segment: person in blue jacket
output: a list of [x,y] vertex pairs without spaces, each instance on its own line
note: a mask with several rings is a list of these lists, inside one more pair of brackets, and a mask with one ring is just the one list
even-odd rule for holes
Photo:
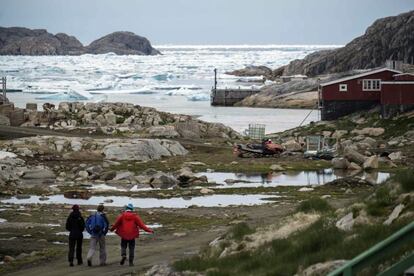
[[88,266],[92,266],[92,259],[95,253],[97,245],[99,244],[99,255],[100,265],[102,266],[106,265],[106,252],[105,237],[108,231],[109,222],[104,212],[104,205],[102,204],[97,207],[97,211],[93,214],[89,216],[86,222],[86,229],[91,236],[90,243],[90,247],[87,256],[87,260]]

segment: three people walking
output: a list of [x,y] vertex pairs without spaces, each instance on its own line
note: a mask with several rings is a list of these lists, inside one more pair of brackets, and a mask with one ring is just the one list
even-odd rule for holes
[[153,233],[154,231],[145,225],[141,218],[137,214],[133,213],[134,206],[131,203],[126,206],[126,210],[118,217],[115,223],[111,228],[111,231],[115,231],[121,238],[121,259],[120,264],[124,265],[126,258],[126,252],[127,246],[129,249],[129,265],[133,267],[135,244],[135,239],[139,237],[139,230],[141,229],[149,233]]
[[[92,259],[99,244],[99,260],[101,266],[106,265],[106,244],[105,237],[109,229],[109,222],[104,211],[104,205],[99,205],[96,212],[87,218],[86,224],[82,216],[78,205],[73,205],[72,210],[67,219],[66,224],[66,228],[69,232],[69,248],[68,259],[70,266],[73,266],[74,256],[76,246],[76,256],[78,265],[83,265],[82,253],[83,231],[86,230],[91,235],[90,246],[87,256],[87,260],[88,266],[92,266]],[[129,248],[129,253],[128,258],[130,267],[134,265],[135,239],[139,237],[139,230],[141,229],[149,233],[154,233],[154,231],[144,224],[142,220],[137,214],[133,213],[134,208],[132,204],[128,204],[122,214],[117,218],[115,223],[109,230],[114,231],[121,237],[121,259],[120,264],[123,266],[127,258],[126,250]]]

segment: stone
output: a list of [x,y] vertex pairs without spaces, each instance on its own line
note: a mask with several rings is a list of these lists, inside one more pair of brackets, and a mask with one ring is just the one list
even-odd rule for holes
[[106,121],[108,125],[112,126],[116,125],[117,116],[114,113],[110,112],[111,113],[106,113],[104,116]]
[[315,190],[314,189],[310,187],[303,187],[298,190],[300,192],[307,192]]
[[331,161],[332,165],[334,169],[348,169],[349,165],[349,161],[345,158],[340,158],[336,157],[338,158],[333,158]]
[[3,151],[0,150],[0,160],[8,158],[16,158],[17,156],[17,155],[11,152]]
[[117,174],[115,171],[106,171],[108,172],[103,172],[100,177],[100,179],[106,181],[111,180],[115,178]]
[[365,128],[361,129],[354,129],[351,133],[357,134],[360,135],[375,136],[373,137],[381,136],[383,133],[384,135],[385,129],[383,128]]
[[358,171],[362,170],[362,167],[357,164],[353,162],[351,162],[348,166],[347,170],[348,169],[349,170],[353,170]]
[[394,208],[392,212],[387,219],[383,224],[385,225],[389,225],[396,219],[397,219],[403,210],[405,206],[403,205],[405,204],[399,204]]
[[273,171],[282,171],[286,170],[280,165],[278,164],[274,164],[270,166],[270,170]]
[[344,155],[348,160],[348,161],[357,163],[358,164],[362,164],[365,162],[366,158],[366,157],[350,147],[346,147],[344,151]]
[[173,138],[179,137],[179,133],[176,131],[174,126],[153,126],[147,129],[150,136],[154,137]]
[[379,164],[379,157],[377,155],[373,155],[373,156],[368,157],[364,163],[363,162],[363,167],[365,170],[376,169],[378,168]]
[[5,263],[9,263],[15,261],[15,258],[12,257],[8,255],[5,255],[3,259],[3,260]]
[[354,222],[353,213],[351,212],[349,213],[336,222],[336,227],[344,231],[350,231],[352,228],[354,224]]
[[335,131],[332,135],[333,138],[339,139],[348,134],[348,131],[346,130],[335,130]]
[[172,234],[174,235],[172,236],[177,237],[183,237],[187,236],[187,233],[183,232],[177,232]]
[[206,195],[204,194],[209,194],[214,193],[214,190],[206,188],[202,188],[200,191],[200,193]]
[[41,169],[37,170],[30,170],[23,173],[22,178],[27,179],[45,179],[54,178],[56,177],[53,171],[52,171],[48,169]]
[[401,151],[397,151],[399,152],[393,152],[388,155],[388,157],[391,159],[389,160],[396,161],[401,161],[403,159],[403,155]]
[[10,119],[8,117],[1,114],[0,115],[0,125],[10,126]]
[[176,186],[178,183],[178,181],[172,176],[168,174],[162,172],[158,172],[152,176],[152,181],[151,179],[150,185],[152,188],[161,189],[167,189]]
[[133,173],[129,171],[126,171],[122,172],[117,172],[115,177],[112,179],[116,181],[121,180],[129,179],[134,176],[134,173]]
[[82,170],[78,172],[78,176],[83,179],[87,179],[89,177],[89,173],[87,171],[83,170]]
[[288,142],[282,143],[282,146],[286,149],[284,150],[294,152],[297,151],[302,151],[302,147],[297,141],[293,140],[289,140]]

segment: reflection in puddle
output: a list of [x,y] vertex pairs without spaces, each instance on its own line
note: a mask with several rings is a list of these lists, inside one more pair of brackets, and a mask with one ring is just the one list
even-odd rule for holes
[[64,204],[93,205],[98,205],[109,199],[113,200],[113,202],[105,203],[106,206],[122,207],[129,203],[131,203],[138,208],[158,208],[162,207],[167,208],[186,208],[190,206],[195,205],[202,207],[224,207],[232,205],[257,205],[272,202],[269,200],[265,200],[262,198],[274,198],[279,197],[274,195],[265,195],[256,194],[252,195],[214,195],[191,197],[181,198],[183,197],[178,197],[165,199],[151,198],[133,198],[125,196],[93,196],[88,199],[78,199],[66,198],[62,195],[58,195],[50,196],[48,200],[39,200],[40,196],[31,196],[30,198],[18,199],[14,197],[10,199],[1,200],[2,203],[23,204]]
[[[256,174],[234,173],[223,172],[199,173],[196,176],[206,175],[210,183],[211,181],[221,185],[216,188],[258,187],[263,186],[271,187],[278,186],[295,186],[318,185],[322,185],[337,179],[350,176],[359,177],[373,183],[379,184],[391,177],[389,173],[379,172],[361,172],[357,173],[352,171],[325,169],[317,171],[295,171],[275,172],[267,174]],[[224,181],[229,179],[234,180],[231,184]],[[238,184],[237,181],[241,181]]]

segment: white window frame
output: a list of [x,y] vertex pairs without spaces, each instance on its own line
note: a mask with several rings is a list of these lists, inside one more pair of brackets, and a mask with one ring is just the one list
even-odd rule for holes
[[381,91],[381,79],[363,79],[362,86],[362,90],[365,91]]
[[344,83],[340,84],[339,85],[339,91],[342,92],[347,92],[347,84],[342,84]]

